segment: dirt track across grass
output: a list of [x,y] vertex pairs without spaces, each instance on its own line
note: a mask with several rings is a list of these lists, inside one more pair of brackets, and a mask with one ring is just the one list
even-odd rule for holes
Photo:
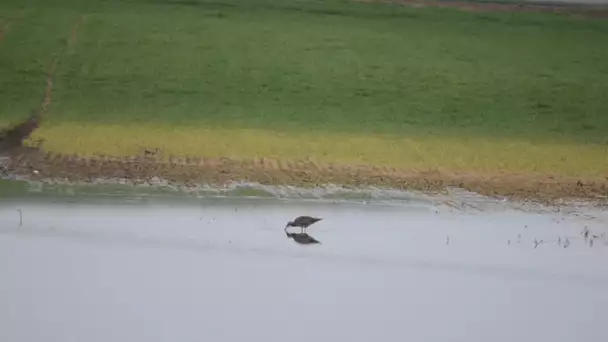
[[365,2],[379,2],[400,4],[415,7],[429,7],[454,8],[465,11],[476,12],[535,12],[554,13],[566,15],[574,15],[592,18],[603,18],[608,19],[608,5],[599,4],[595,5],[572,3],[548,3],[544,4],[536,3],[498,3],[486,2],[464,1],[445,1],[423,0],[357,0]]

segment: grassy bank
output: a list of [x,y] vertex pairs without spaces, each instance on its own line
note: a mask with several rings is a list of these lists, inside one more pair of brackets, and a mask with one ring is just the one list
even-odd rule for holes
[[62,124],[43,128],[35,135],[46,139],[46,148],[52,151],[59,151],[86,156],[97,155],[127,156],[141,154],[145,148],[158,148],[166,156],[203,156],[213,158],[225,157],[250,159],[268,157],[289,160],[312,160],[321,164],[335,163],[350,165],[364,164],[423,170],[429,168],[465,172],[486,172],[494,174],[501,172],[529,172],[539,174],[559,174],[567,176],[590,177],[608,175],[608,151],[605,146],[555,143],[556,142],[534,143],[526,140],[507,138],[475,137],[395,136],[376,134],[335,133],[330,135],[320,132],[286,133],[270,130],[252,129],[189,127],[170,128],[165,125],[130,125]]
[[118,1],[21,1],[7,0],[0,3],[0,19],[20,17],[0,41],[0,121],[11,122],[23,117],[42,102],[48,67],[55,56],[58,62],[53,77],[52,105],[36,137],[44,138],[46,150],[65,153],[127,155],[158,146],[167,154],[205,156],[307,158],[330,162],[363,163],[418,168],[443,168],[470,171],[498,170],[599,176],[608,173],[608,100],[605,95],[608,79],[608,22],[544,14],[468,13],[444,9],[414,8],[336,0],[320,1],[268,0]]

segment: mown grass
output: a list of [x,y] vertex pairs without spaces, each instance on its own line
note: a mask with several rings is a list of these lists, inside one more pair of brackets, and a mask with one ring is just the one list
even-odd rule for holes
[[[365,162],[420,167],[539,170],[572,173],[606,173],[606,148],[608,141],[608,43],[608,21],[567,18],[546,14],[468,13],[445,9],[414,8],[336,0],[229,0],[33,1],[8,0],[0,4],[0,18],[5,10],[24,12],[24,18],[0,43],[0,121],[15,121],[41,102],[46,69],[53,53],[61,57],[54,79],[53,105],[39,136],[47,138],[47,148],[59,151],[130,153],[147,145],[165,146],[174,154],[305,156],[331,161]],[[71,24],[81,15],[85,18],[75,43],[67,47]],[[140,124],[147,124],[135,134],[128,134]],[[64,135],[82,143],[71,145]]]

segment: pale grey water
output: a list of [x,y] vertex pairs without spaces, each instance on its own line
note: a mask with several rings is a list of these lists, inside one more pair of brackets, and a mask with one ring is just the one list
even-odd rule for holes
[[[597,238],[591,248],[580,233],[585,225],[597,236],[608,231],[608,215],[605,210],[574,205],[560,209],[529,206],[467,194],[439,196],[383,191],[314,190],[248,186],[221,190],[205,189],[180,197],[169,191],[158,192],[150,188],[63,186],[18,183],[0,184],[0,325],[0,341],[309,341],[313,339],[323,341],[607,341],[608,293],[608,239]],[[302,246],[284,237],[283,224],[298,215],[318,215],[324,220],[308,229],[323,245]],[[571,242],[568,248],[558,245],[557,238]],[[546,241],[534,249],[533,239]],[[24,215],[20,227],[18,208]]]

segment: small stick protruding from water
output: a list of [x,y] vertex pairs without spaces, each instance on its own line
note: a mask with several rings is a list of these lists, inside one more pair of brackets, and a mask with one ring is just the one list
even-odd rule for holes
[[589,244],[589,245],[592,249],[594,242],[594,240],[592,239],[590,239]]
[[20,216],[20,220],[19,227],[21,227],[23,223],[22,212],[22,210],[21,209],[17,209],[18,213],[19,211]]
[[446,245],[449,245],[450,241],[450,237],[448,236],[446,236]]
[[561,238],[562,237],[558,237],[558,238],[557,242],[560,247],[562,243]]
[[589,231],[587,226],[585,226],[583,231],[584,239],[587,240],[589,235]]
[[511,240],[509,238],[508,243],[509,246],[511,244]]
[[568,248],[568,247],[570,244],[570,242],[568,238],[566,238],[563,246],[564,248]]
[[518,234],[518,236],[517,243],[521,243],[521,234]]
[[540,242],[536,239],[535,238],[533,242],[534,244],[534,248],[537,248],[538,246],[541,242]]

